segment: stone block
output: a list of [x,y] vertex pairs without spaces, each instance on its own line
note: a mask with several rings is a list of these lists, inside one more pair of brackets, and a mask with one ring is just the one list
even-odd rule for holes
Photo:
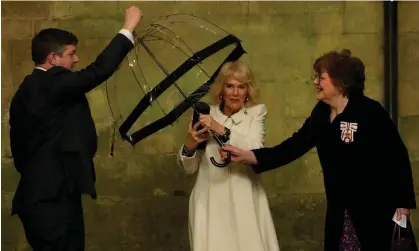
[[119,3],[118,10],[121,16],[125,16],[125,10],[131,6],[135,5],[140,8],[144,16],[144,20],[142,21],[151,22],[162,18],[167,15],[174,14],[193,14],[196,10],[201,8],[205,9],[205,3],[189,2],[165,1],[151,1],[139,3],[134,1],[124,1]]
[[253,2],[249,2],[249,12],[250,14],[273,15],[281,15],[288,14],[286,15],[304,14],[306,10],[304,9],[307,5],[306,3],[302,2],[271,2],[255,1],[251,1]]
[[315,35],[311,36],[310,40],[309,40],[313,47],[311,62],[310,66],[311,68],[317,58],[330,51],[336,50],[339,51],[343,48],[341,46],[342,35],[335,35],[323,34],[325,35],[317,34],[319,35]]
[[104,84],[102,84],[94,89],[87,93],[87,96],[91,110],[92,116],[95,122],[97,131],[100,132],[108,129],[111,124],[113,123],[114,119],[112,115],[106,94],[106,88]]
[[363,61],[365,65],[366,79],[383,79],[383,63],[384,58],[383,51],[383,45],[382,36],[379,34],[370,33],[372,34],[347,34],[343,35],[340,44],[340,49],[346,48],[351,50],[353,56],[359,57]]
[[419,192],[419,161],[413,161],[412,163],[411,161],[412,176],[413,174],[414,186],[415,194],[418,194]]
[[[1,235],[2,241],[2,250],[6,250],[27,251],[31,250],[28,245],[26,239],[23,228],[22,224],[17,216],[11,216],[10,210],[2,208],[1,213],[2,222],[1,224],[2,228],[7,229],[7,231],[2,231]],[[6,247],[14,247],[11,249],[6,249]]]
[[315,249],[310,249],[314,246],[321,245],[324,238],[324,233],[323,233],[326,208],[325,198],[324,194],[286,194],[278,193],[269,197],[269,201],[279,243],[282,251],[283,247],[289,250],[300,250],[295,247],[302,248],[312,247],[309,249],[302,249],[305,250],[317,250]]
[[382,104],[384,104],[384,81],[381,79],[373,79],[367,78],[365,82],[365,92],[364,90],[365,95],[381,103]]
[[399,131],[404,142],[409,152],[410,160],[413,161],[419,161],[419,129],[418,131],[419,125],[419,116],[407,116],[409,117],[400,118],[399,121]]
[[288,194],[304,194],[317,193],[319,194],[324,193],[323,174],[318,157],[316,153],[309,152],[298,159],[282,167],[278,168],[274,171],[274,184],[270,184],[267,189],[271,193],[280,193],[284,196],[288,196]]
[[313,45],[313,54],[312,63],[317,58],[330,51],[335,50],[340,51],[345,48],[351,50],[353,56],[359,57],[364,62],[366,69],[366,81],[374,81],[383,79],[384,75],[383,63],[384,57],[382,52],[383,48],[383,44],[381,35],[372,33],[370,34],[345,34],[336,36],[332,35],[320,35],[312,37],[311,42]]
[[[252,70],[257,80],[260,85],[276,84],[276,83],[280,82],[279,80],[285,77],[289,77],[289,73],[285,70],[281,69],[278,62],[279,60],[278,56],[274,54],[270,54],[263,51],[253,50],[250,49],[248,52],[248,56]],[[245,42],[244,45],[247,48],[264,48],[259,46],[255,47],[252,43]]]
[[[417,210],[411,210],[411,214],[410,218],[413,231],[415,235],[416,243],[418,243],[419,242],[419,238],[417,233],[419,233],[419,215]],[[417,194],[416,197],[416,201],[419,201],[419,197]]]
[[167,153],[176,151],[181,147],[176,145],[166,137],[159,135],[152,135],[150,138],[140,142],[133,148],[126,142],[116,141],[114,157],[109,157],[110,137],[109,133],[101,132],[98,137],[99,139],[100,149],[95,159],[97,178],[97,187],[99,195],[112,196],[127,196],[140,197],[152,194],[164,194],[171,195],[180,193],[185,195],[188,194],[195,180],[194,176],[188,176],[177,164],[176,159],[176,155]]
[[1,165],[2,165],[1,169],[2,175],[1,179],[2,187],[2,191],[9,192],[15,192],[18,183],[20,178],[20,174],[17,171],[14,166],[13,160],[12,159],[8,159],[3,157],[2,160]]
[[[243,15],[242,17],[244,18],[237,26],[233,28],[236,35],[236,32],[239,38],[245,37],[258,36],[262,35],[267,36],[275,31],[274,30],[276,23],[280,18],[280,16],[272,16],[266,15],[262,13],[262,14]],[[241,32],[237,32],[237,27],[244,28],[238,30]],[[225,26],[221,22],[219,24]],[[236,16],[240,18],[240,15]]]
[[214,13],[207,17],[203,16],[197,16],[217,26],[228,33],[234,35],[243,41],[246,41],[242,39],[248,38],[247,35],[250,34],[255,34],[252,32],[256,32],[256,34],[268,34],[270,33],[266,30],[270,28],[268,26],[260,30],[256,27],[250,21],[248,15],[239,15],[241,14],[233,15],[224,15],[220,13]]
[[[188,241],[188,198],[183,198],[167,196],[161,197],[148,196],[143,198],[119,197],[100,197],[95,201],[88,199],[84,200],[85,222],[86,228],[87,244],[91,243],[92,251],[94,246],[104,243],[115,247],[119,244],[119,248],[126,247],[130,250],[134,247],[140,249],[158,244],[162,245],[167,243],[179,245]],[[106,246],[102,246],[103,250],[110,250]],[[159,226],[165,226],[164,228]]]
[[267,109],[267,115],[265,125],[266,130],[265,141],[265,146],[272,146],[277,144],[286,136],[284,132],[287,118],[285,116],[285,105],[284,98],[285,94],[284,87],[279,83],[271,83],[261,88],[261,97],[260,102],[265,104]]
[[77,19],[75,20],[71,19],[65,20],[43,21],[35,21],[34,28],[35,32],[38,32],[43,29],[50,28],[57,28],[69,31],[76,35],[79,40],[88,39],[88,38],[97,39],[112,39],[119,31],[123,25],[123,20],[116,20],[108,19],[102,18],[104,19]]
[[280,15],[270,16],[272,20],[270,26],[272,26],[272,32],[277,36],[277,40],[281,41],[281,39],[298,35],[304,35],[314,33],[311,29],[313,25],[309,22],[312,22],[314,14],[313,15],[301,14],[295,14],[293,15]]
[[[313,46],[310,40],[309,36],[301,34],[295,34],[278,38],[275,42],[275,51],[272,51],[273,55],[277,58],[277,62],[273,61],[273,66],[277,67],[274,72],[277,76],[277,80],[284,83],[287,82],[305,82],[309,79],[312,74],[312,52]],[[267,48],[265,47],[259,47],[262,48]]]
[[6,40],[7,41],[2,41],[2,48],[1,52],[2,52],[1,72],[2,76],[1,83],[1,87],[2,99],[1,103],[2,107],[2,112],[3,114],[7,111],[9,106],[9,102],[11,101],[13,91],[12,74],[12,55],[10,43]]
[[398,49],[399,57],[399,67],[398,65],[399,72],[399,80],[401,81],[405,80],[410,81],[416,81],[419,77],[419,72],[417,69],[417,65],[419,65],[419,52],[418,48],[419,40],[419,33],[403,33],[399,35]]
[[365,2],[347,1],[349,2],[345,2],[345,8],[343,17],[344,27],[344,32],[347,33],[383,33],[383,6],[382,2],[375,1]]
[[34,65],[32,61],[31,52],[31,40],[15,40],[10,42],[10,46],[12,54],[11,66],[12,80],[13,91],[13,95],[22,82],[26,76],[32,72],[34,68]]
[[192,2],[177,2],[175,6],[176,9],[181,11],[182,13],[186,13],[194,15],[198,17],[205,18],[212,16],[210,15],[223,16],[244,16],[248,14],[250,2],[244,1],[210,1],[197,4]]
[[410,1],[403,1],[398,3],[398,20],[399,24],[398,27],[398,31],[402,33],[407,32],[419,32],[419,15],[416,13],[419,13],[419,3],[414,1],[408,2]]
[[23,1],[15,2],[11,1],[7,1],[2,4],[1,8],[2,18],[13,18],[36,19],[50,19],[50,11],[52,2],[45,2]]
[[312,110],[317,102],[315,90],[315,86],[309,81],[302,82],[302,81],[295,82],[286,84],[286,88],[287,93],[285,97],[286,108],[285,113],[286,116],[295,117],[301,118],[301,117],[305,118],[309,116]]
[[309,21],[308,23],[309,33],[320,34],[342,34],[343,30],[343,18],[341,13],[314,13],[316,14],[312,14],[308,15],[308,19]]
[[[286,138],[290,137],[301,128],[308,117],[310,116],[311,112],[311,110],[305,117],[297,118],[287,117],[286,122]],[[312,110],[314,107],[313,105]]]
[[124,16],[120,15],[118,7],[119,3],[115,1],[103,2],[62,2],[52,2],[52,19],[69,19],[73,20],[89,18],[88,19],[100,18],[117,19],[123,21]]
[[304,2],[306,5],[305,9],[305,13],[309,13],[307,14],[314,13],[343,13],[345,8],[344,3],[343,1],[336,1],[332,2],[324,1],[317,1],[319,2],[313,1]]
[[417,81],[405,81],[403,80],[398,83],[398,96],[399,108],[398,112],[400,117],[403,117],[419,115],[419,99],[416,97],[419,97],[419,86]]
[[32,39],[32,38],[34,34],[34,24],[32,20],[12,19],[2,19],[2,41],[7,40],[15,40],[28,39]]
[[12,161],[12,155],[10,143],[10,133],[9,118],[9,113],[7,112],[3,114],[1,125],[1,136],[2,134],[1,147],[2,151],[1,152],[2,159],[6,160],[7,161]]
[[2,157],[7,158],[11,157],[11,153],[9,135],[9,115],[8,111],[10,106],[11,99],[14,92],[12,77],[12,54],[10,45],[8,41],[2,41],[2,55],[1,72],[2,76],[1,83],[1,92],[2,96],[1,103],[2,108],[1,109],[2,113],[1,120],[1,150],[2,148],[1,155]]
[[264,13],[267,15],[284,15],[282,14],[291,15],[299,14],[316,13],[330,13],[343,12],[343,7],[344,7],[342,2],[269,2],[255,1],[249,3],[249,12],[252,14],[259,14]]

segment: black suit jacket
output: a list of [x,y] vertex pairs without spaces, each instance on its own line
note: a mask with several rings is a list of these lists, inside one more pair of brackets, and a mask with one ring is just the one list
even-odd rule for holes
[[95,173],[93,163],[93,158],[97,149],[97,139],[95,127],[85,93],[91,90],[106,80],[113,74],[127,54],[133,47],[132,42],[122,34],[117,34],[109,44],[94,62],[81,71],[73,72],[62,67],[54,67],[46,71],[36,69],[26,77],[13,97],[10,108],[10,132],[11,148],[16,169],[21,176],[13,202],[13,213],[17,212],[21,207],[27,204],[57,197],[67,193],[76,192],[87,193],[96,196],[95,185]]

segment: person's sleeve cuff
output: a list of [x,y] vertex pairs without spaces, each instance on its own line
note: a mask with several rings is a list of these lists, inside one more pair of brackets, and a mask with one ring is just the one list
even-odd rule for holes
[[134,44],[134,39],[133,34],[128,30],[126,29],[122,29],[118,32],[124,35]]

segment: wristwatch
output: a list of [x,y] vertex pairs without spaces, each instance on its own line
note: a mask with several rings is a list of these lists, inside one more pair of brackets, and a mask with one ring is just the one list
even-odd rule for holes
[[187,157],[193,157],[195,153],[195,150],[190,151],[190,150],[187,149],[185,145],[184,145],[182,149],[182,155],[183,155]]
[[229,141],[230,139],[231,130],[229,128],[225,127],[224,128],[224,133],[223,135],[217,134],[217,135],[220,139],[221,140],[225,143]]
[[224,137],[226,143],[230,138],[231,130],[229,128],[225,127],[224,128],[224,133],[223,137]]

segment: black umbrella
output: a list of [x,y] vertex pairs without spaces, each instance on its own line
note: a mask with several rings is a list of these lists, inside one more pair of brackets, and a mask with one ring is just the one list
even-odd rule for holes
[[[245,52],[240,40],[214,24],[191,15],[176,14],[167,16],[153,23],[138,33],[135,39],[135,46],[118,70],[107,84],[107,93],[113,115],[118,124],[120,135],[133,146],[143,139],[173,123],[188,109],[192,108],[195,113],[200,113],[195,104],[207,94],[221,67],[225,62],[238,60]],[[230,161],[230,154],[225,163],[217,163],[212,156],[211,161],[216,167],[225,167]],[[217,135],[209,132],[220,146],[224,145]],[[136,103],[126,104],[130,96],[135,96]],[[157,112],[156,105],[162,117],[157,119],[153,118]],[[123,94],[124,98],[117,100],[118,92]],[[121,83],[131,83],[125,90]],[[132,84],[136,86],[137,90],[133,89]],[[150,108],[155,112],[149,112]]]

